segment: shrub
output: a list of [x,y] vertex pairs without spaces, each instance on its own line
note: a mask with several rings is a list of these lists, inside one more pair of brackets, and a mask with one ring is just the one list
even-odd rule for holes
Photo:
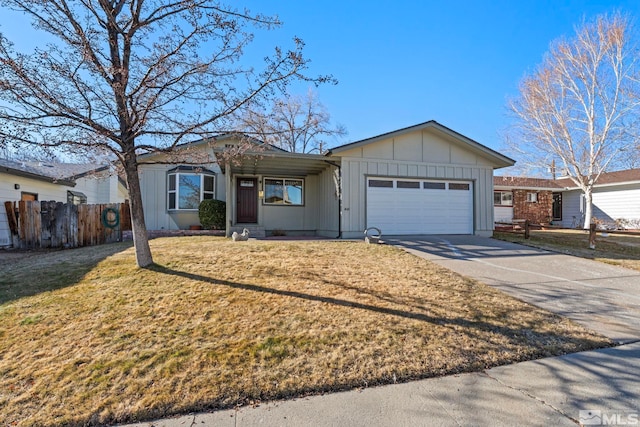
[[225,227],[226,215],[226,203],[223,201],[211,199],[207,199],[202,201],[199,206],[199,220],[204,229],[222,229]]

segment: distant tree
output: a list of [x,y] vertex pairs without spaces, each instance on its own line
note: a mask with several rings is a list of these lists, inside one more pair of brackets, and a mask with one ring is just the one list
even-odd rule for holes
[[560,39],[553,42],[548,53],[535,71],[521,80],[519,97],[509,102],[509,108],[516,118],[515,125],[509,134],[508,143],[526,163],[533,165],[550,165],[553,159],[585,194],[585,210],[584,227],[588,228],[592,219],[592,190],[594,184],[602,172],[615,165],[619,165],[625,154],[629,156],[637,140],[638,111],[640,104],[639,77],[635,47],[631,45],[632,35],[629,20],[620,14],[600,16],[578,28],[574,37]]
[[314,151],[323,152],[327,147],[327,140],[348,134],[342,125],[332,126],[331,117],[325,106],[319,101],[317,93],[309,89],[306,96],[290,95],[273,100],[268,108],[264,109],[252,104],[248,104],[241,114],[239,121],[239,131],[254,136],[260,140],[290,152],[309,153]]
[[278,92],[284,92],[288,83],[298,79],[319,83],[330,79],[326,77],[309,78],[302,73],[308,64],[302,53],[303,41],[295,38],[293,50],[275,49],[273,54],[265,58],[264,66],[255,71],[253,66],[241,62],[244,48],[252,41],[251,27],[272,29],[281,25],[279,19],[232,8],[217,1],[109,0],[72,2],[65,0],[0,0],[0,6],[24,13],[31,18],[35,29],[48,34],[53,41],[48,45],[27,53],[17,53],[9,40],[0,34],[0,140],[46,147],[67,147],[70,151],[91,153],[100,150],[112,153],[121,164],[128,182],[136,262],[141,268],[150,265],[153,261],[147,238],[138,173],[138,154],[154,152],[170,153],[179,143],[232,130],[229,119],[247,103],[262,104]]

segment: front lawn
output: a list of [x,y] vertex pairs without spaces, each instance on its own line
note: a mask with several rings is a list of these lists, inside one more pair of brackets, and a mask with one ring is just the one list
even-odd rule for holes
[[[265,400],[341,390],[477,370],[508,363],[611,345],[608,340],[575,324],[392,247],[355,242],[253,241],[239,243],[212,237],[159,238],[151,242],[157,266],[150,269],[135,269],[133,250],[124,244],[47,253],[0,263],[0,288],[5,289],[0,310],[0,417],[7,426],[91,425],[146,420],[181,413],[232,407]],[[53,289],[45,292],[42,283]]]
[[582,230],[562,229],[560,230],[531,230],[530,239],[525,240],[523,233],[494,232],[494,238],[554,251],[633,269],[640,271],[640,236],[607,233],[597,232],[595,251],[589,248],[589,232]]

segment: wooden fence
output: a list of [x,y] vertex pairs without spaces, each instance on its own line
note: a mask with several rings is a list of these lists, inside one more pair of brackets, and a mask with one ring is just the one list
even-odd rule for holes
[[85,204],[77,205],[52,201],[21,201],[19,202],[5,202],[8,223],[14,247],[24,249],[49,248],[68,248],[110,243],[122,240],[122,232],[131,229],[130,212],[128,203],[112,204]]

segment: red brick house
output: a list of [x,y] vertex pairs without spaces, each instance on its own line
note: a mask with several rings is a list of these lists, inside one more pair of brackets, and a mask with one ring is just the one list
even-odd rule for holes
[[[534,223],[553,223],[567,228],[581,227],[584,220],[584,195],[570,178],[553,179],[499,176],[494,176],[494,222],[510,222],[516,220],[528,220]],[[596,222],[620,228],[640,228],[640,168],[602,173],[593,187],[593,216]]]

